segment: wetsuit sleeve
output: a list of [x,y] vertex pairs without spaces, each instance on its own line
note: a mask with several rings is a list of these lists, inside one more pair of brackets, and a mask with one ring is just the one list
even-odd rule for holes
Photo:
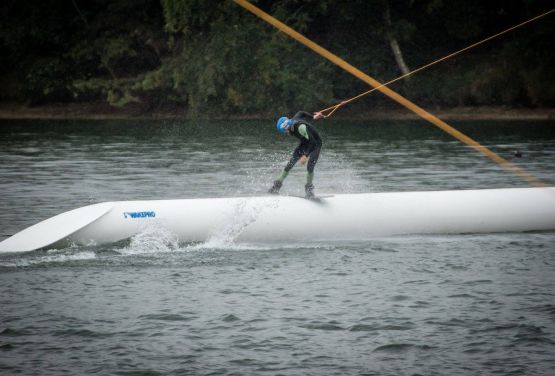
[[298,111],[293,118],[295,119],[304,120],[313,120],[313,115],[307,112],[303,111]]

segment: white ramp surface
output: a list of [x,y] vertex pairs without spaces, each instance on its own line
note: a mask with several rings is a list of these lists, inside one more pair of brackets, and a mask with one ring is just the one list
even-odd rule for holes
[[88,206],[64,213],[33,226],[0,243],[0,252],[21,252],[50,247],[62,241],[85,245],[110,243],[129,238],[152,226],[160,226],[172,232],[182,242],[203,242],[220,235],[237,242],[359,240],[380,236],[419,234],[448,234],[547,231],[555,231],[555,187],[441,191],[340,194],[325,198],[320,203],[296,197],[276,196],[109,202]]
[[100,203],[69,211],[50,218],[21,231],[0,243],[0,252],[24,252],[48,247],[68,237],[68,235],[90,224],[108,212],[113,207],[112,203]]

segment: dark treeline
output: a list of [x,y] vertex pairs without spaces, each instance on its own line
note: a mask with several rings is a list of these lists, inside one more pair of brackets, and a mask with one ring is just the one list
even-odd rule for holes
[[[367,90],[367,86],[228,0],[3,0],[0,6],[1,100],[38,105],[65,102],[105,102],[117,107],[134,107],[146,111],[179,107],[197,114],[261,114],[301,108],[316,110]],[[375,78],[384,82],[544,12],[553,6],[552,0],[356,0],[348,1],[326,0],[266,0],[253,3]],[[438,107],[474,106],[548,107],[555,105],[554,42],[555,18],[553,14],[393,85],[393,89],[422,105]],[[351,112],[379,107],[396,106],[377,92],[348,107]]]

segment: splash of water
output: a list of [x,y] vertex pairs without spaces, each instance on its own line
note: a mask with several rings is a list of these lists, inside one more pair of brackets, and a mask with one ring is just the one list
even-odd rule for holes
[[162,223],[158,221],[154,221],[144,228],[139,233],[132,237],[128,246],[118,251],[120,253],[124,255],[135,255],[142,254],[163,253],[170,252],[179,249],[179,239],[177,235],[171,231]]
[[44,264],[61,263],[91,260],[96,258],[95,252],[91,251],[87,251],[75,252],[75,247],[71,247],[60,250],[53,249],[46,252],[46,256],[43,252],[22,256],[18,255],[14,258],[7,259],[0,262],[0,266],[5,267],[26,267]]
[[231,220],[226,223],[221,227],[215,230],[206,242],[202,243],[202,248],[211,248],[224,249],[235,248],[237,247],[236,240],[247,227],[256,221],[260,213],[267,205],[265,202],[261,201],[254,203],[242,198],[235,207]]

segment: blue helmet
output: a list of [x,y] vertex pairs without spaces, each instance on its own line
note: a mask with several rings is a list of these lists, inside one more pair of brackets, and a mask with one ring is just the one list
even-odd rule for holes
[[279,118],[276,124],[276,127],[279,132],[283,134],[284,133],[289,129],[290,125],[290,120],[289,118],[284,116]]

